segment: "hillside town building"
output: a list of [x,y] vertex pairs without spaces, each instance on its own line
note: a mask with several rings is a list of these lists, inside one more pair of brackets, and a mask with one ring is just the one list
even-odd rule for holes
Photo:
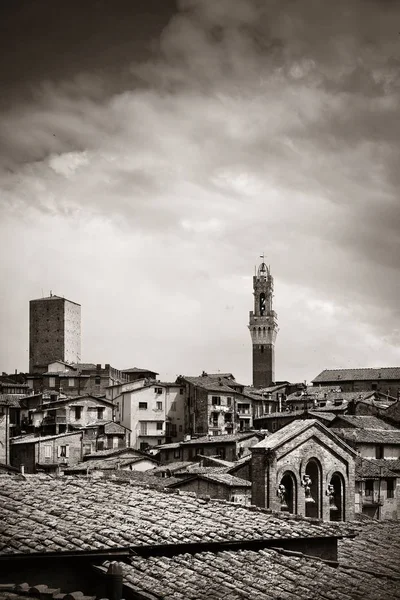
[[128,375],[121,371],[112,367],[108,364],[103,365],[91,363],[67,363],[60,361],[55,361],[43,367],[41,372],[30,373],[26,375],[26,380],[30,388],[36,393],[51,391],[59,392],[69,396],[75,396],[85,394],[104,395],[109,386],[128,381]]
[[107,393],[112,396],[115,409],[115,420],[131,430],[131,447],[141,450],[168,442],[183,440],[185,428],[185,387],[179,383],[168,383],[151,380],[139,380],[126,384],[114,386]]
[[179,376],[176,382],[184,387],[186,400],[185,421],[186,434],[201,436],[205,434],[214,435],[234,434],[241,431],[249,431],[253,426],[253,409],[254,399],[249,393],[245,393],[245,386],[237,382],[232,374],[209,374],[204,371],[200,377],[184,376]]
[[400,367],[384,367],[382,368],[337,369],[327,369],[321,372],[312,382],[314,386],[329,387],[340,386],[341,390],[345,392],[366,391],[372,390],[381,392],[396,399],[400,396]]

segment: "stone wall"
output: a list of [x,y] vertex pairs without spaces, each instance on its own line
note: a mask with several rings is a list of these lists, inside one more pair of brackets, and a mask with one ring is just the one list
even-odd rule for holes
[[[306,431],[272,451],[264,447],[255,447],[252,451],[252,503],[258,505],[280,511],[282,507],[281,499],[278,495],[278,487],[285,475],[289,475],[293,483],[292,499],[293,505],[289,512],[306,516],[310,516],[327,520],[335,520],[335,515],[331,510],[331,502],[328,485],[332,483],[332,477],[342,482],[340,488],[335,490],[336,500],[342,511],[343,520],[350,520],[354,519],[355,501],[355,492],[354,488],[355,472],[354,456],[337,444],[329,437],[318,432],[311,435],[310,430]],[[315,466],[316,471],[312,474],[311,497],[315,502],[305,502],[308,497],[302,478],[308,473],[311,463]]]
[[274,381],[275,361],[274,352],[274,345],[270,344],[253,344],[253,386],[256,388],[269,387]]

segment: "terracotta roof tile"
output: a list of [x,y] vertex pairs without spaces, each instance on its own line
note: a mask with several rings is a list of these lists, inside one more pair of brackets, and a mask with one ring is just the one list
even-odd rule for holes
[[400,367],[384,367],[382,368],[370,368],[348,369],[335,369],[333,370],[327,369],[321,372],[313,381],[313,383],[335,382],[346,381],[360,381],[379,380],[400,379]]
[[391,463],[394,462],[394,468],[398,467],[400,470],[400,461],[383,459],[379,460],[369,460],[361,457],[357,457],[356,460],[355,474],[356,480],[367,478],[384,477],[397,477],[398,475],[391,468]]
[[[343,422],[353,427],[363,429],[390,430],[397,430],[396,427],[387,423],[381,419],[375,416],[353,415],[342,415],[337,417],[336,418],[338,423]],[[336,420],[333,424],[333,428],[335,426]]]
[[[123,485],[106,480],[90,481],[77,477],[53,478],[45,476],[28,476],[23,480],[15,476],[4,476],[0,488],[0,509],[2,516],[0,523],[1,554],[30,551],[39,552],[38,547],[43,546],[42,550],[60,551],[118,546],[153,545],[164,543],[180,543],[253,539],[268,539],[340,535],[338,525],[331,523],[319,523],[291,518],[283,514],[273,514],[219,501],[206,501],[188,494],[169,493],[134,485]],[[47,540],[51,544],[44,546],[42,540]]]
[[332,428],[332,431],[338,436],[350,443],[360,443],[383,444],[400,444],[400,430],[397,429],[393,430],[369,429],[338,428]]
[[[396,523],[394,532],[391,527],[375,523],[371,525],[357,525],[359,535],[355,540],[347,539],[339,542],[339,565],[337,569],[321,561],[298,554],[292,555],[271,549],[257,551],[243,550],[214,553],[206,552],[168,557],[164,556],[147,558],[137,556],[130,559],[130,564],[121,564],[125,583],[135,591],[159,596],[167,600],[174,600],[181,597],[186,600],[220,599],[239,600],[247,599],[252,600],[392,600],[400,598],[399,578],[400,538],[400,524]],[[368,555],[370,543],[373,549]]]
[[254,432],[239,433],[233,434],[226,434],[214,436],[204,436],[197,438],[192,439],[181,443],[182,446],[201,444],[231,443],[238,442],[248,439],[254,436],[263,437],[259,432],[252,431]]

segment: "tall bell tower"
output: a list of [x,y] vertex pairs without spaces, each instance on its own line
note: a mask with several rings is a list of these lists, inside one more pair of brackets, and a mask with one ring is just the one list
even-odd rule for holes
[[272,310],[273,287],[273,277],[271,276],[269,268],[264,261],[264,254],[261,263],[258,268],[257,273],[253,278],[254,311],[250,311],[249,328],[252,340],[253,352],[253,386],[258,388],[263,387],[267,387],[274,383],[275,379],[275,341],[278,330],[277,321],[277,314]]

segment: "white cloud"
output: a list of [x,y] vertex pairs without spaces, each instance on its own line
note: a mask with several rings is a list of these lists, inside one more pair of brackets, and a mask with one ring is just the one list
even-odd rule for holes
[[[167,373],[217,369],[236,372],[245,382],[250,380],[250,340],[246,327],[252,300],[251,278],[254,260],[264,250],[276,279],[276,304],[281,330],[277,345],[277,372],[280,378],[304,379],[316,375],[320,368],[355,363],[380,364],[398,360],[398,336],[392,334],[392,324],[399,316],[399,239],[400,213],[398,204],[399,68],[391,39],[395,5],[380,9],[375,2],[363,3],[363,22],[358,22],[359,1],[320,8],[314,2],[266,4],[246,0],[211,2],[185,2],[186,9],[173,19],[162,35],[159,57],[150,62],[133,65],[136,87],[129,81],[124,92],[108,96],[99,81],[81,74],[66,84],[41,86],[30,105],[17,104],[0,119],[0,133],[8,139],[0,185],[1,202],[0,247],[8,262],[0,274],[14,282],[1,296],[7,328],[43,286],[83,303],[85,358],[127,366],[136,362]],[[3,369],[11,369],[20,360],[27,332],[17,324],[11,347],[2,355]],[[16,287],[25,283],[23,304],[14,302]]]

